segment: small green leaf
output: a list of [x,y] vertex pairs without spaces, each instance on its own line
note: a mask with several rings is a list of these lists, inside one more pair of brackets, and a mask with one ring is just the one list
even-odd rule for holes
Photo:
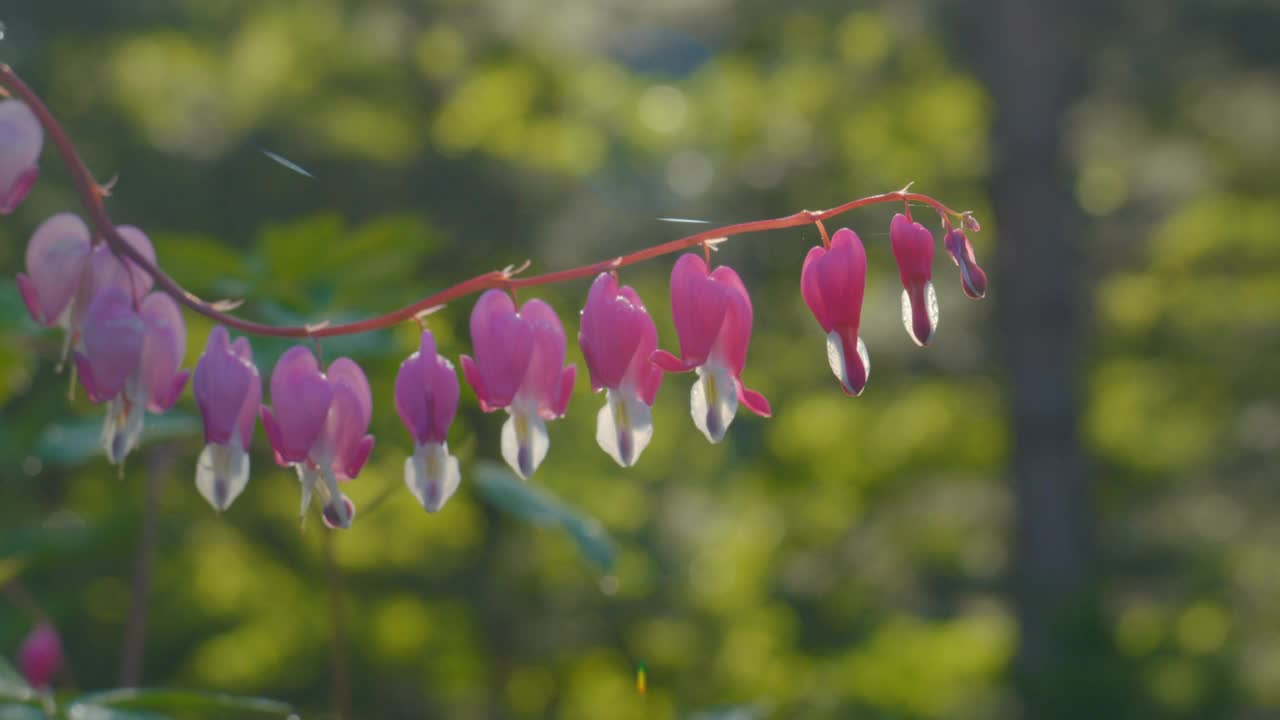
[[7,700],[27,701],[36,697],[36,693],[12,664],[2,656],[0,656],[0,698]]
[[[86,695],[76,701],[75,706],[86,708],[102,708],[114,711],[141,711],[148,714],[154,713],[175,714],[184,717],[229,717],[244,718],[256,716],[287,717],[293,710],[289,704],[271,699],[181,690],[123,688]],[[73,720],[84,720],[77,715]]]
[[5,705],[0,705],[0,720],[47,720],[48,716],[39,708],[31,705],[7,704]]
[[[52,425],[43,431],[37,441],[36,453],[46,461],[59,465],[70,466],[82,463],[101,453],[100,438],[102,423],[101,418],[87,418],[82,420]],[[175,413],[168,413],[163,415],[153,415],[146,418],[139,444],[141,446],[155,442],[196,436],[200,431],[200,421],[194,416]]]
[[614,561],[614,551],[608,535],[597,520],[577,513],[546,491],[522,481],[504,467],[494,462],[479,462],[473,470],[476,487],[487,500],[502,511],[538,526],[560,526],[570,535],[586,559],[603,572],[611,571]]

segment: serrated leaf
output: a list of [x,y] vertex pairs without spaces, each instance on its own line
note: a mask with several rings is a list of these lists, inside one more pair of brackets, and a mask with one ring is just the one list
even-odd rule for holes
[[603,572],[611,571],[614,561],[614,551],[608,535],[597,520],[581,514],[564,504],[544,489],[538,488],[520,480],[504,466],[488,461],[477,463],[472,471],[477,489],[491,503],[502,511],[538,526],[559,526],[568,533],[586,559]]

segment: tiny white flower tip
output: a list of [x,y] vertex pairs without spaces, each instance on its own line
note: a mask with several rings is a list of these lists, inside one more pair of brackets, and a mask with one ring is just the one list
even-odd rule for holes
[[448,454],[447,443],[427,443],[415,447],[415,453],[406,459],[404,472],[406,486],[427,512],[434,513],[440,511],[460,485],[461,477],[457,458]]
[[697,368],[698,379],[691,389],[691,415],[695,425],[712,444],[721,442],[734,418],[739,404],[736,383],[727,368],[707,364]]

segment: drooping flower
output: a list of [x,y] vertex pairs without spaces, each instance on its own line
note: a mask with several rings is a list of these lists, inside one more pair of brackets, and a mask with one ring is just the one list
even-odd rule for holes
[[944,243],[955,264],[960,268],[963,291],[972,299],[982,299],[985,295],[987,284],[986,274],[976,261],[971,244],[962,229],[957,228],[949,231],[944,238]]
[[[136,314],[120,287],[107,287],[98,294],[110,300],[111,315],[101,319],[91,308],[86,317],[85,351],[76,355],[77,366],[86,390],[94,402],[110,401],[100,441],[111,463],[120,464],[136,445],[143,427],[145,412],[164,413],[174,404],[185,386],[189,373],[178,369],[185,352],[185,326],[179,307],[166,293],[147,294]],[[142,330],[141,340],[134,355],[135,332],[139,324]],[[127,366],[128,370],[122,386],[117,379]]]
[[500,290],[489,290],[482,295],[473,309],[470,324],[475,359],[465,355],[461,359],[463,374],[477,395],[485,413],[505,408],[509,416],[502,429],[502,454],[507,463],[523,478],[527,479],[543,461],[550,446],[545,421],[563,416],[567,407],[576,373],[575,365],[564,366],[566,339],[560,320],[546,303],[537,299],[530,299],[517,311],[511,298]]
[[354,504],[339,490],[338,482],[355,478],[366,462],[374,444],[374,438],[367,434],[372,412],[371,392],[364,373],[355,362],[347,358],[337,358],[324,373],[309,349],[296,345],[282,356],[273,371],[270,384],[272,407],[262,406],[261,412],[264,428],[280,465],[296,467],[302,488],[301,511],[304,517],[314,491],[318,491],[324,522],[331,527],[348,529],[355,514]]
[[902,316],[905,330],[919,346],[925,346],[930,342],[938,322],[938,302],[931,278],[931,269],[934,250],[933,235],[920,223],[910,221],[905,215],[898,213],[891,220],[890,237],[893,252],[897,261],[904,290],[902,296]]
[[679,359],[667,351],[656,350],[651,361],[666,372],[684,372],[696,369],[698,378],[691,391],[691,414],[696,426],[713,443],[723,439],[740,403],[756,414],[765,417],[772,415],[769,403],[763,395],[746,387],[741,379],[746,360],[753,320],[753,310],[749,296],[738,274],[726,265],[710,271],[701,256],[687,253],[678,259],[671,274],[671,305],[681,351]]
[[593,392],[606,391],[606,405],[598,412],[596,439],[601,448],[623,467],[633,466],[653,435],[651,407],[664,374],[650,359],[657,346],[657,332],[654,322],[636,292],[629,286],[619,288],[617,279],[610,273],[601,273],[592,284],[581,317],[581,328],[578,338],[587,366]]
[[19,650],[19,663],[22,673],[28,684],[37,689],[48,688],[61,667],[63,660],[63,652],[59,634],[49,622],[41,622],[25,638]]
[[16,99],[0,100],[0,214],[11,214],[25,198],[38,177],[39,171],[37,163],[43,145],[43,129],[35,115],[26,104]]
[[108,286],[96,295],[85,311],[86,328],[82,338],[83,351],[74,354],[80,381],[93,402],[98,403],[108,401],[122,392],[127,382],[138,367],[145,339],[145,324],[134,308],[128,293],[123,288]]
[[69,308],[79,289],[91,252],[91,235],[88,227],[77,215],[70,213],[59,213],[47,219],[37,228],[28,245],[25,256],[26,273],[17,275],[17,282],[21,295],[32,318],[38,323],[46,327],[61,325],[65,328],[69,327]]
[[405,484],[428,512],[439,511],[459,486],[461,477],[457,458],[449,454],[447,443],[448,430],[456,414],[460,393],[460,386],[452,363],[437,353],[433,336],[430,331],[423,331],[419,349],[401,363],[395,381],[395,403],[397,412],[414,439],[414,454],[406,459],[404,470]]
[[198,361],[194,375],[193,391],[203,419],[206,444],[198,459],[195,481],[200,494],[218,511],[226,510],[248,484],[250,464],[248,450],[261,402],[261,379],[252,358],[252,352],[248,339],[243,336],[232,343],[225,327],[217,326],[210,333],[205,350]]
[[861,394],[869,377],[870,364],[866,347],[859,335],[860,317],[864,295],[867,264],[865,250],[859,237],[850,229],[842,228],[832,236],[830,248],[814,247],[808,252],[802,267],[801,287],[803,299],[827,335],[827,354],[830,366],[846,394],[856,396]]

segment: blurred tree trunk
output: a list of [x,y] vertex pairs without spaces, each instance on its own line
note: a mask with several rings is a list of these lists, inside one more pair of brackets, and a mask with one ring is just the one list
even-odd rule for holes
[[987,0],[978,16],[986,26],[985,47],[975,49],[995,106],[991,191],[1000,239],[992,294],[997,304],[1004,357],[1012,388],[1010,410],[1013,435],[1012,479],[1017,503],[1013,585],[1021,636],[1015,668],[1026,718],[1051,718],[1092,705],[1082,685],[1100,670],[1081,663],[1097,649],[1081,647],[1090,612],[1090,521],[1086,469],[1079,440],[1082,301],[1080,224],[1071,193],[1070,171],[1063,157],[1063,125],[1083,60],[1075,5],[1067,0]]

